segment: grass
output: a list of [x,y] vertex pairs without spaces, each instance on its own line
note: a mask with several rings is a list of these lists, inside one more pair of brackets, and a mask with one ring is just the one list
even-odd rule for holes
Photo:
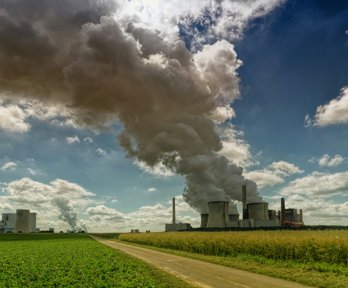
[[122,253],[106,247],[85,235],[69,234],[12,234],[10,235],[0,235],[0,287],[128,287],[157,287],[161,288],[192,287],[184,282],[141,261]]
[[343,288],[348,287],[348,268],[347,264],[348,236],[347,231],[257,231],[253,232],[195,232],[135,234],[123,234],[119,236],[119,240],[147,245],[158,248],[151,248],[161,251],[202,260],[235,268],[310,285],[314,287],[337,288]]

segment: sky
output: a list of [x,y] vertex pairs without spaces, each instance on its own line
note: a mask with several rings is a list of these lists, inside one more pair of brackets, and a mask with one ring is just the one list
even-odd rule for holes
[[69,220],[94,232],[128,231],[132,229],[163,231],[165,223],[171,222],[171,197],[177,198],[177,220],[198,226],[207,201],[228,200],[240,209],[241,185],[247,184],[250,199],[267,201],[272,209],[280,210],[280,198],[285,196],[287,207],[303,209],[305,224],[348,225],[348,5],[347,1],[299,0],[198,1],[158,0],[149,1],[133,0],[100,1],[70,0],[4,0],[0,5],[0,213],[13,212],[17,209],[29,209],[38,213],[37,226],[43,229],[54,226],[57,231],[70,229]]

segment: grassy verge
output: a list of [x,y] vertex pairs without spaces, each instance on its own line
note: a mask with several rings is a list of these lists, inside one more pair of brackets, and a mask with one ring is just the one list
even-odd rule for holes
[[48,235],[40,234],[29,235],[24,234],[20,235],[0,235],[0,246],[1,250],[0,265],[0,287],[124,287],[148,287],[171,288],[192,287],[183,281],[130,256],[107,247],[93,240],[86,235],[52,234]]
[[[300,283],[314,287],[327,288],[344,288],[348,287],[348,267],[345,265],[340,265],[315,262],[301,263],[290,260],[275,260],[264,257],[245,254],[237,254],[233,256],[215,256],[189,252],[172,249],[160,248],[158,247],[133,243],[128,243],[136,246],[143,247],[176,255],[192,258],[247,271],[270,276]],[[115,239],[115,241],[126,242]]]

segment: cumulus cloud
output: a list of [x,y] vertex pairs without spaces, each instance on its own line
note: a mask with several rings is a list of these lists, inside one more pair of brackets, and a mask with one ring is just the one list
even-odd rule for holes
[[269,165],[264,169],[252,171],[245,173],[245,177],[249,178],[256,182],[260,188],[273,186],[277,184],[285,183],[285,178],[298,173],[302,173],[305,172],[295,165],[291,163],[284,161],[277,161]]
[[308,196],[312,196],[324,198],[329,198],[335,195],[347,195],[348,187],[348,172],[343,172],[331,174],[332,173],[323,173],[315,171],[308,175],[304,177],[296,179],[288,183],[289,184],[280,191],[281,195],[292,195],[296,194]]
[[[68,228],[64,222],[68,222],[71,225],[77,227],[77,224],[81,224],[77,216],[77,212],[73,210],[85,209],[88,206],[98,202],[94,200],[95,194],[85,189],[78,184],[69,182],[61,179],[57,179],[46,184],[27,178],[24,178],[7,183],[5,183],[3,189],[3,194],[0,198],[0,202],[13,210],[18,209],[29,209],[38,212],[38,225],[42,227],[56,226],[63,230]],[[59,218],[62,222],[58,222]]]
[[153,187],[151,187],[146,190],[149,192],[156,192],[157,190],[157,188]]
[[76,135],[75,136],[67,137],[66,139],[66,143],[68,144],[72,144],[79,143],[80,141],[79,137]]
[[4,105],[0,100],[0,129],[10,132],[17,132],[21,133],[28,132],[30,129],[30,125],[25,121],[27,117],[25,113],[19,106],[11,105]]
[[0,169],[3,171],[8,170],[13,170],[17,167],[17,163],[10,161],[11,162],[7,162],[2,165]]
[[340,155],[336,155],[332,157],[331,158],[328,154],[324,154],[321,158],[317,159],[318,163],[321,167],[336,167],[342,164],[345,158],[344,157]]
[[306,115],[305,120],[305,126],[316,126],[323,127],[336,124],[348,124],[348,87],[341,88],[341,94],[337,98],[332,100],[327,104],[318,106],[313,120],[309,115]]
[[221,128],[220,133],[222,141],[222,148],[219,152],[219,154],[224,156],[231,162],[239,166],[246,167],[257,165],[258,161],[254,159],[251,153],[251,148],[249,144],[243,139],[244,133],[241,131],[236,130],[233,126],[227,126],[222,129]]

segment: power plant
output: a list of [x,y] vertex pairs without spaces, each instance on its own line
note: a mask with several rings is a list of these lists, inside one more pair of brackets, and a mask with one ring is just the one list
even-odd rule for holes
[[[236,208],[231,211],[229,209],[229,202],[225,201],[212,201],[207,203],[209,212],[201,214],[201,222],[200,229],[221,228],[247,228],[278,227],[287,226],[294,227],[303,226],[303,213],[301,208],[297,214],[297,209],[292,208],[286,209],[285,206],[285,199],[281,198],[281,211],[269,210],[267,202],[248,202],[246,185],[242,185],[242,219],[239,219],[239,214]],[[172,224],[165,224],[165,231],[173,231],[188,230],[193,229],[189,223],[175,223],[175,198],[172,199]]]
[[31,213],[30,210],[18,209],[20,210],[16,210],[16,213],[2,213],[2,219],[0,222],[0,233],[12,233],[10,232],[19,233],[31,233],[36,232],[36,213]]

